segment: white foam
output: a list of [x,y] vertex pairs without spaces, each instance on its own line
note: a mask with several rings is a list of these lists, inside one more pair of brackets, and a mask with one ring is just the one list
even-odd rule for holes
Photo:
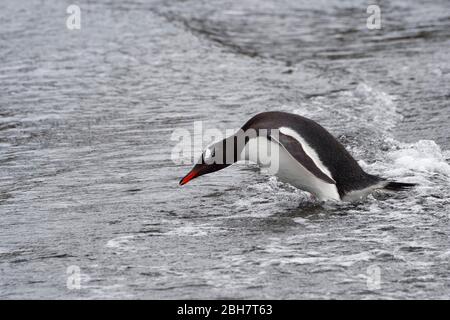
[[238,200],[234,203],[234,210],[236,213],[231,217],[257,217],[264,218],[273,214],[273,208],[279,208],[290,209],[297,208],[300,203],[304,203],[311,202],[311,196],[307,193],[301,190],[295,188],[287,184],[280,182],[275,176],[265,175],[265,181],[245,186],[245,192],[246,196]]
[[392,150],[385,154],[385,159],[369,165],[364,162],[360,162],[364,169],[377,174],[381,175],[386,178],[394,179],[403,178],[402,181],[411,182],[416,182],[420,184],[429,184],[438,178],[444,179],[450,182],[450,166],[446,160],[446,153],[442,151],[440,147],[433,141],[429,140],[421,140],[415,143],[410,144],[397,142],[391,138],[386,141],[392,145]]
[[[320,122],[325,121],[324,124],[334,126],[338,121],[340,129],[349,125],[361,127],[383,128],[383,130],[389,130],[395,127],[398,122],[402,120],[402,116],[397,111],[396,97],[388,94],[380,90],[373,88],[367,84],[362,82],[357,85],[354,89],[343,91],[331,97],[325,96],[320,96],[312,98],[305,102],[300,102],[300,107],[293,111],[294,113],[314,119]],[[333,120],[329,123],[325,123],[329,120]],[[333,115],[331,119],[329,115]]]
[[293,219],[294,222],[299,224],[304,225],[308,223],[308,219],[303,218],[299,217]]
[[440,147],[433,141],[429,140],[421,140],[413,144],[400,144],[401,149],[389,153],[388,156],[393,162],[394,166],[399,169],[407,170],[417,172],[439,173],[450,177],[450,166],[446,161]]
[[332,257],[328,256],[304,257],[306,256],[282,257],[276,260],[283,264],[295,264],[308,265],[312,264],[317,265],[338,265],[344,267],[349,267],[359,262],[364,262],[368,261],[373,258],[373,255],[368,252],[363,252],[355,254],[336,256]]
[[395,97],[384,92],[371,87],[365,83],[359,83],[354,91],[346,92],[342,93],[349,97],[351,101],[361,104],[362,109],[361,110],[360,116],[366,123],[371,124],[377,127],[382,127],[385,129],[392,129],[398,122],[402,120],[402,116],[398,113],[395,101]]
[[129,236],[122,236],[112,239],[107,242],[106,247],[116,249],[127,249],[129,246],[130,241],[135,237],[131,235],[127,235]]
[[439,255],[438,256],[439,259],[446,260],[450,261],[450,250],[446,251]]
[[214,231],[217,231],[217,229],[210,225],[205,224],[201,225],[199,225],[191,223],[186,223],[185,225],[179,226],[165,233],[164,235],[175,236],[183,236],[200,237],[205,236]]

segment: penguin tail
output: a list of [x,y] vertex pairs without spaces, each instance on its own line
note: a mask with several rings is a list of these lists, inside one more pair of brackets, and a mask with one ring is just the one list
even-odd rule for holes
[[383,188],[383,189],[391,191],[401,191],[408,190],[418,185],[414,183],[404,183],[400,182],[390,181],[391,182],[387,182],[387,183]]

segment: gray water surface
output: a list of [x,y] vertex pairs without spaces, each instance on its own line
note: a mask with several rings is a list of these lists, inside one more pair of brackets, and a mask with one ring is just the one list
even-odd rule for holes
[[[450,110],[449,99],[450,67],[450,10],[448,0],[429,2],[400,0],[381,3],[382,30],[366,29],[368,1],[221,0],[195,1],[81,1],[81,30],[66,29],[68,1],[1,1],[0,6],[0,298],[256,298],[289,299],[450,298],[450,199]],[[256,167],[237,164],[209,176],[202,177],[181,188],[177,182],[191,167],[173,162],[172,153],[177,142],[170,138],[175,129],[193,130],[193,121],[203,121],[204,128],[238,128],[256,112],[280,110],[301,114],[319,122],[339,138],[368,172],[392,179],[420,183],[414,191],[393,195],[377,194],[363,202],[350,204],[318,203],[308,195],[259,172]],[[68,267],[77,266],[81,272],[81,289],[68,289]]]

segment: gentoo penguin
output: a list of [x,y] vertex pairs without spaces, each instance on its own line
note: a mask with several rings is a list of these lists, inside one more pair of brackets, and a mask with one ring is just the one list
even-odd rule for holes
[[242,160],[253,162],[268,169],[269,173],[276,175],[281,181],[286,182],[300,189],[310,192],[320,200],[352,201],[365,198],[375,190],[380,189],[392,191],[400,191],[414,186],[415,184],[388,181],[382,178],[366,173],[340,142],[333,137],[329,132],[316,122],[299,115],[282,112],[263,112],[255,116],[245,123],[240,130],[233,135],[221,141],[212,144],[204,150],[200,159],[190,172],[180,182],[180,186],[197,177],[223,169],[235,162]]

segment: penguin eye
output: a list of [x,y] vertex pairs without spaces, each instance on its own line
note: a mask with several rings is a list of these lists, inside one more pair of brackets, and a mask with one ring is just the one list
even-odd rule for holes
[[208,164],[215,155],[215,149],[213,148],[209,148],[205,150],[204,155],[204,161]]

